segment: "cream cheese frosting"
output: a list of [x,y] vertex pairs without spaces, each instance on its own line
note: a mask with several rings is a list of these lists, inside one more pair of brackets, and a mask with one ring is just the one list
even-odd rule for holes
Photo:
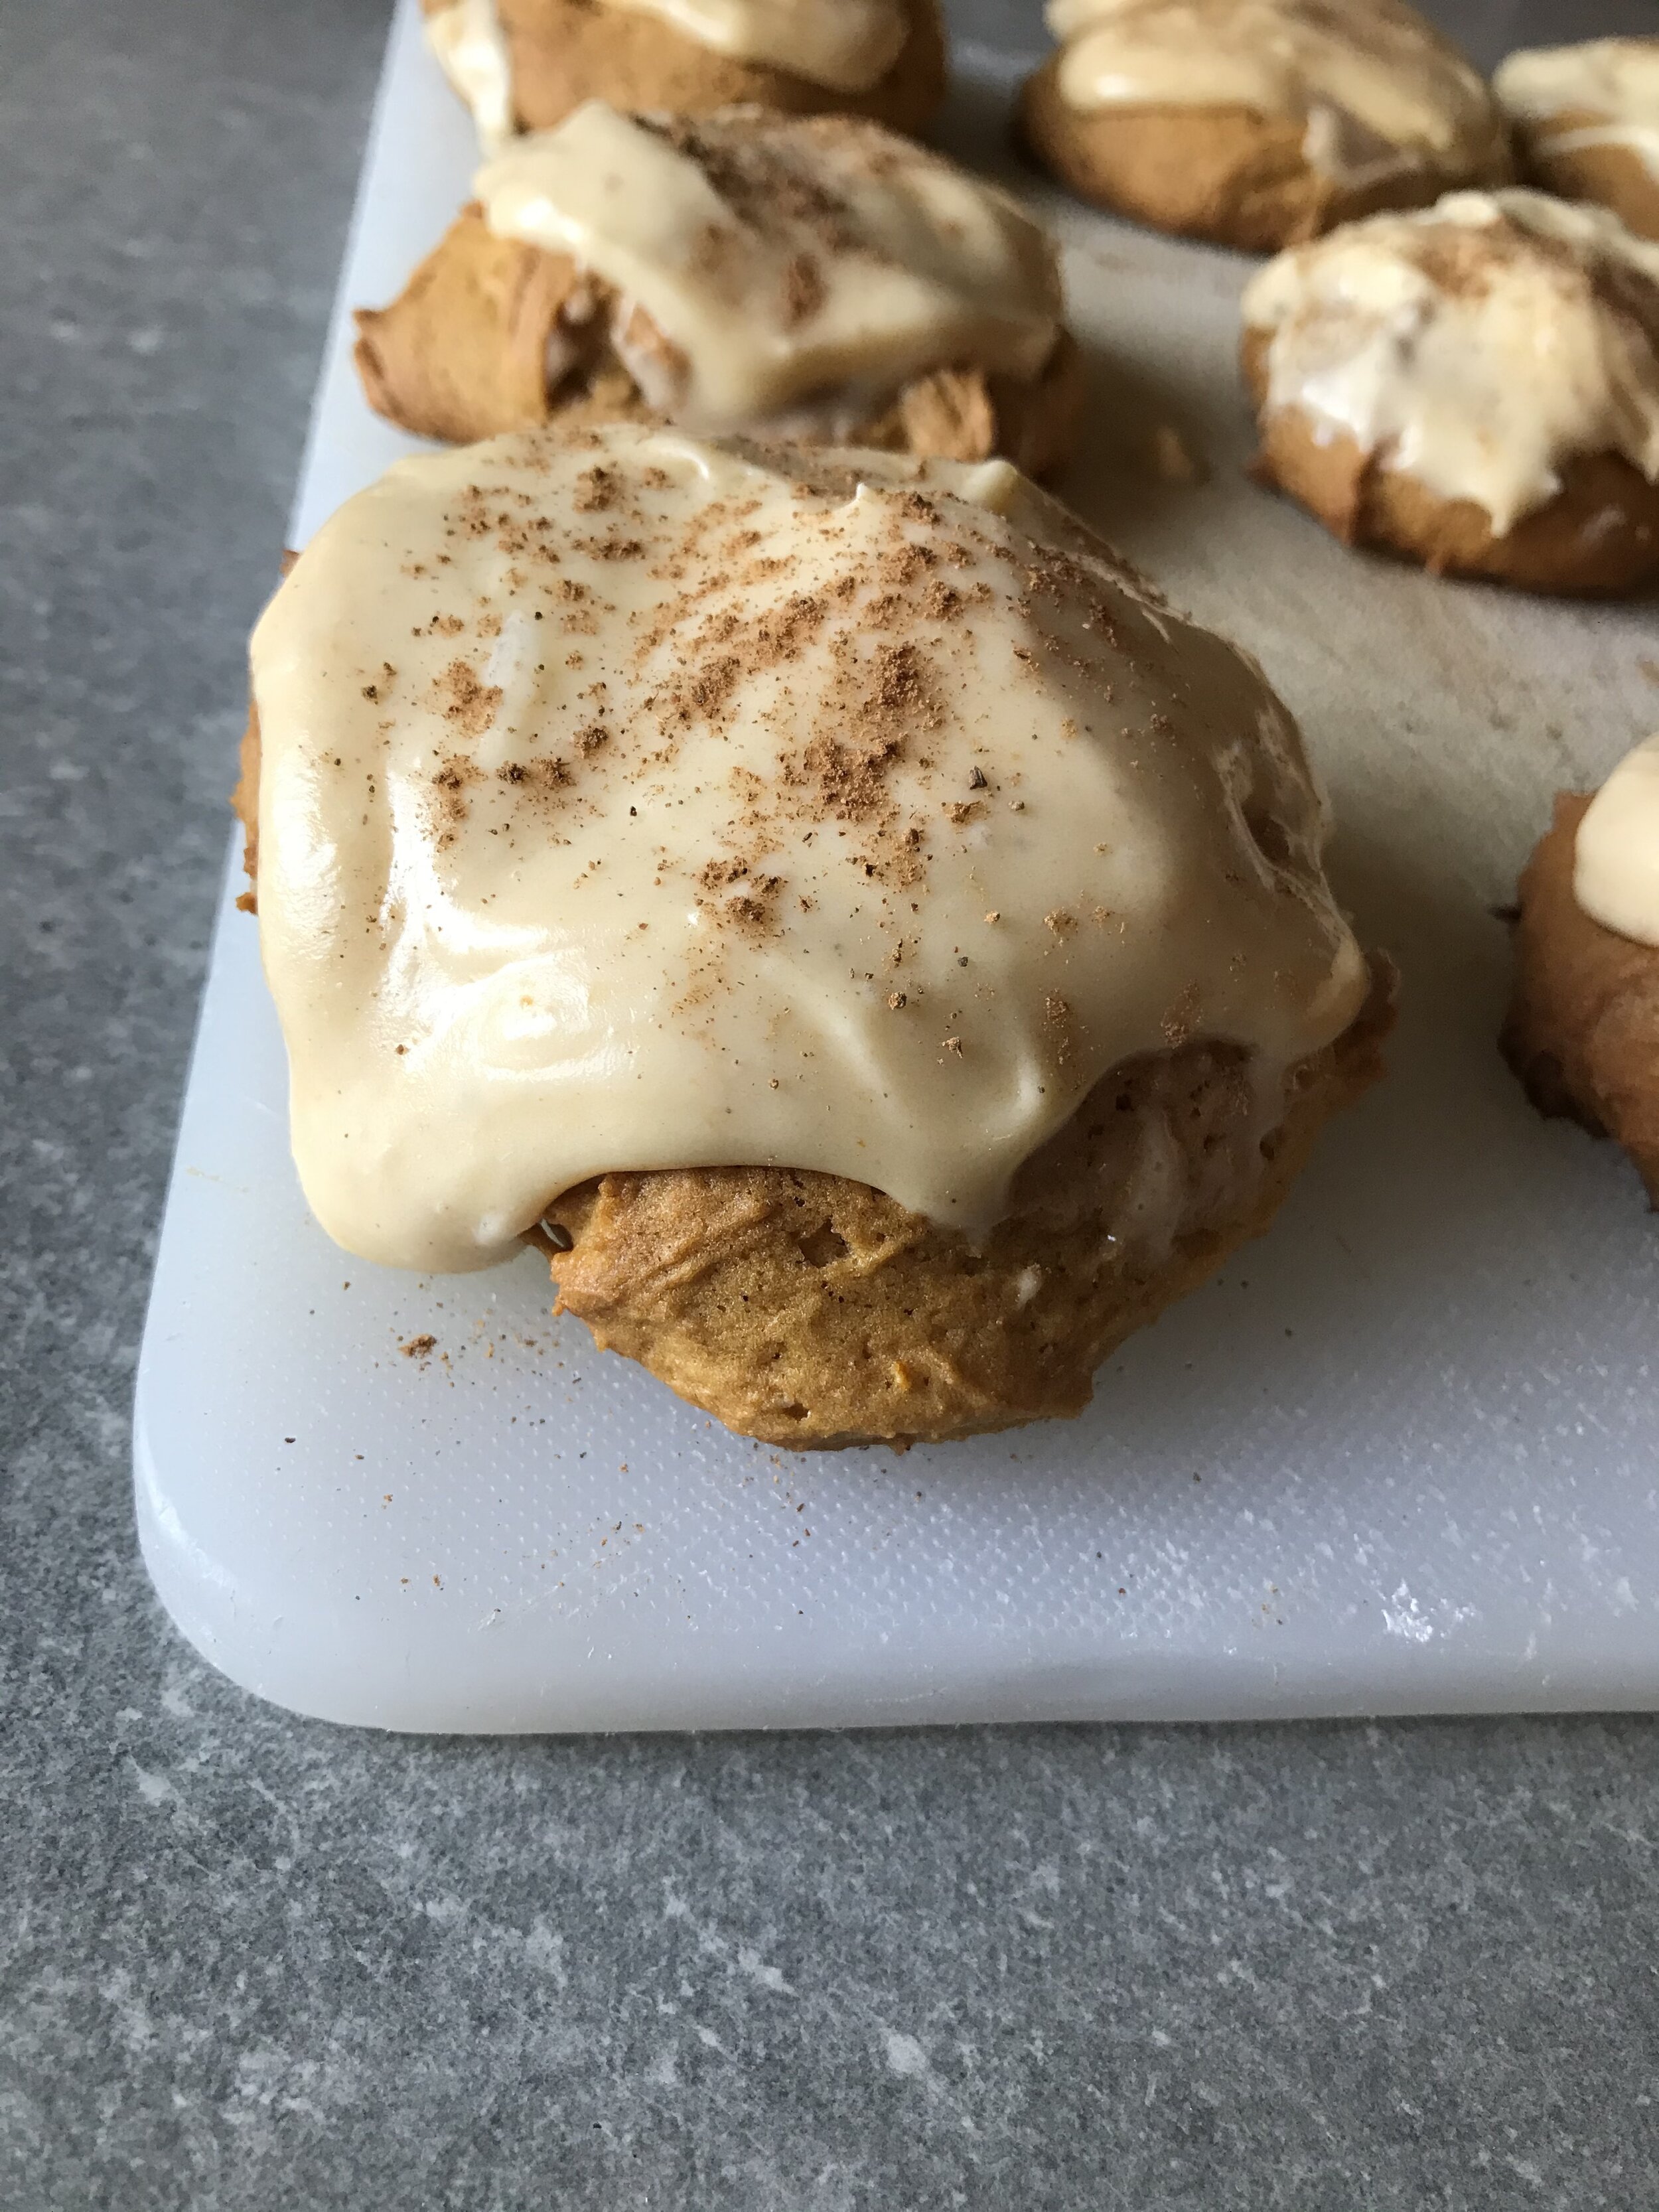
[[855,93],[866,91],[882,78],[896,60],[908,38],[908,18],[900,0],[601,0],[613,9],[656,16],[690,40],[718,53],[745,62],[781,69],[834,90]]
[[514,130],[510,58],[494,0],[453,0],[453,4],[424,15],[423,27],[428,44],[451,83],[471,112],[482,143],[487,152],[506,144]]
[[1654,735],[1628,754],[1603,784],[1581,820],[1576,836],[1574,892],[1580,908],[1603,926],[1639,943],[1659,947],[1659,735]]
[[1659,179],[1659,38],[1609,38],[1555,48],[1522,50],[1510,56],[1494,75],[1493,88],[1500,106],[1527,131],[1541,156],[1601,147],[1621,147],[1637,156],[1653,176]]
[[776,1163],[870,1183],[923,1215],[975,1233],[1000,1218],[1014,1170],[1121,1060],[1208,1037],[1249,1048],[1267,1127],[1282,1114],[1281,1072],[1345,1029],[1365,994],[1364,962],[1322,874],[1326,819],[1291,719],[1246,656],[1169,611],[1060,507],[1000,461],[973,466],[850,451],[814,455],[628,425],[571,439],[536,432],[398,464],[319,532],[257,626],[251,657],[262,749],[258,887],[262,953],[289,1046],[294,1154],[320,1224],[349,1250],[394,1266],[465,1269],[503,1255],[561,1192],[605,1170]]
[[1062,99],[1081,112],[1145,106],[1237,106],[1305,126],[1304,154],[1312,167],[1350,183],[1413,166],[1455,173],[1490,145],[1493,131],[1491,97],[1478,73],[1413,10],[1395,0],[1050,0],[1046,20],[1063,46],[1058,82]]
[[1471,500],[1486,508],[1498,535],[1560,489],[1562,464],[1576,455],[1614,452],[1659,482],[1659,246],[1635,238],[1607,211],[1517,190],[1450,194],[1426,211],[1374,216],[1282,253],[1250,280],[1242,300],[1246,329],[1268,334],[1267,410],[1299,408],[1322,440],[1345,434],[1443,498]]
[[[858,118],[792,118],[748,106],[701,118],[629,116],[592,100],[554,129],[519,139],[479,172],[474,188],[492,230],[573,258],[620,294],[616,342],[650,404],[687,425],[710,431],[773,422],[828,390],[842,392],[854,422],[915,373],[964,361],[1018,377],[1034,376],[1054,348],[1062,298],[1054,246],[1012,198],[932,153]],[[642,309],[655,333],[650,344],[629,343],[635,308]]]
[[[858,94],[875,86],[897,60],[908,36],[908,20],[902,0],[599,0],[617,12],[653,15],[682,35],[716,53],[742,62],[777,68],[835,91]],[[493,152],[513,133],[514,124],[510,55],[495,0],[451,0],[423,19],[427,40],[456,90],[471,110],[485,149]]]

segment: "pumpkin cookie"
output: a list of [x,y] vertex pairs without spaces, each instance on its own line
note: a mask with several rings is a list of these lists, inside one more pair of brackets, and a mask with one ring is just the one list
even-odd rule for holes
[[1519,881],[1516,990],[1502,1038],[1504,1053],[1540,1112],[1573,1116],[1596,1134],[1610,1134],[1635,1161],[1652,1203],[1659,1207],[1659,736],[1635,749],[1595,794],[1562,793],[1556,799],[1553,825],[1540,842]]
[[1254,251],[1278,249],[1378,209],[1424,205],[1454,185],[1505,183],[1510,173],[1507,136],[1484,82],[1458,51],[1403,0],[1051,0],[1047,18],[1062,48],[1027,82],[1022,100],[1023,134],[1037,158],[1082,198],[1164,229]]
[[241,809],[254,830],[262,954],[289,1044],[295,1158],[317,1218],[350,1251],[420,1270],[483,1266],[533,1237],[550,1252],[563,1309],[736,1430],[797,1446],[955,1437],[1080,1408],[1103,1356],[1268,1222],[1322,1122],[1376,1075],[1389,1001],[1332,900],[1322,865],[1328,823],[1291,718],[1250,660],[1161,604],[1084,527],[1002,461],[974,467],[615,426],[582,434],[535,433],[401,464],[337,513],[302,555],[257,629]]
[[1299,500],[1345,542],[1377,546],[1440,572],[1479,576],[1537,591],[1602,594],[1631,591],[1659,572],[1659,249],[1632,236],[1611,215],[1517,190],[1494,195],[1460,193],[1418,215],[1376,216],[1280,256],[1254,278],[1243,295],[1243,368],[1261,416],[1260,475]]
[[1524,170],[1532,181],[1565,198],[1599,203],[1613,211],[1637,235],[1659,240],[1659,38],[1601,39],[1559,48],[1518,51],[1501,65],[1493,80],[1495,94],[1511,122]]
[[937,0],[423,0],[428,42],[472,113],[487,151],[496,151],[514,132],[550,128],[588,100],[693,115],[747,101],[797,114],[836,111],[867,116],[901,131],[917,132],[931,119],[945,94],[945,49]]
[[1081,401],[1081,360],[1065,327],[1057,254],[1048,237],[1005,193],[878,125],[846,116],[786,117],[750,106],[700,118],[625,115],[594,101],[554,131],[517,140],[479,174],[478,195],[387,309],[359,313],[356,362],[371,404],[410,430],[458,443],[552,420],[597,421],[658,415],[702,430],[748,429],[814,442],[850,442],[972,462],[1000,453],[1039,475],[1063,459]]

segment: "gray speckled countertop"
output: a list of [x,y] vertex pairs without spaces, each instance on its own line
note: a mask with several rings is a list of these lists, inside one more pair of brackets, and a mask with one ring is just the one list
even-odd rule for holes
[[[424,1742],[341,1733],[252,1704],[201,1666],[160,1617],[133,1547],[127,1454],[131,1381],[219,861],[246,626],[265,588],[287,505],[383,31],[380,0],[40,0],[0,11],[3,469],[0,480],[0,879],[5,1248],[0,1256],[0,2201],[15,2212],[569,2208],[1200,2208],[1647,2207],[1659,2202],[1656,1734],[1645,1719],[1229,1729],[1040,1729],[776,1739]],[[1515,30],[1659,29],[1651,0],[1447,1],[1439,12],[1491,61]],[[1035,6],[980,0],[959,23],[1036,43]]]

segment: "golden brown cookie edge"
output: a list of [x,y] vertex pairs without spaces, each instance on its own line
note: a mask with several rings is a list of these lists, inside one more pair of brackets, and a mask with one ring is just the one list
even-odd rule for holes
[[1515,126],[1522,170],[1528,182],[1564,199],[1601,205],[1617,216],[1635,235],[1659,241],[1659,180],[1632,148],[1613,145],[1555,149],[1553,142],[1564,133],[1606,128],[1617,119],[1596,111],[1571,109],[1534,121],[1517,120]]
[[[559,1308],[586,1321],[601,1346],[639,1362],[689,1401],[738,1432],[795,1449],[948,1441],[1076,1413],[1089,1401],[1097,1366],[1132,1333],[1208,1277],[1232,1250],[1267,1227],[1326,1121],[1381,1073],[1381,1047],[1394,1018],[1395,976],[1390,963],[1375,961],[1366,1007],[1334,1045],[1302,1065],[1288,1080],[1285,1116],[1262,1145],[1267,1169],[1250,1202],[1237,1214],[1182,1237],[1162,1265],[1127,1269],[1102,1291],[1108,1225],[1086,1213],[1066,1226],[1079,1194],[1093,1186],[1087,1152],[1093,1116],[1109,1115],[1113,1096],[1150,1068],[1157,1074],[1181,1054],[1111,1072],[1031,1164],[1017,1185],[1016,1208],[982,1248],[909,1215],[896,1200],[845,1179],[785,1169],[681,1170],[602,1177],[567,1194],[549,1209],[571,1246],[568,1253],[549,1251],[560,1292]],[[853,1285],[887,1269],[881,1303],[856,1304],[848,1343],[826,1351],[838,1318],[830,1303],[813,1307],[818,1291],[792,1255],[801,1234],[842,1249],[827,1264],[823,1300],[853,1303]],[[1057,1286],[1056,1303],[1021,1308],[1015,1286],[1034,1271]],[[1025,1327],[1037,1333],[1023,1363],[1012,1336]]]
[[1551,824],[1538,842],[1519,879],[1514,937],[1515,972],[1511,1000],[1498,1042],[1503,1055],[1540,1114],[1573,1118],[1595,1134],[1612,1136],[1636,1164],[1651,1203],[1659,1207],[1659,950],[1622,937],[1585,915],[1574,893],[1577,832],[1594,794],[1558,793]]
[[[1261,443],[1251,469],[1259,481],[1285,492],[1343,543],[1390,553],[1439,575],[1456,575],[1549,595],[1618,598],[1638,592],[1659,574],[1659,489],[1620,453],[1574,455],[1560,466],[1561,490],[1499,535],[1486,509],[1473,501],[1444,499],[1406,471],[1390,468],[1345,433],[1322,439],[1302,409],[1267,407],[1268,331],[1246,327],[1241,340],[1241,370],[1256,408]],[[1605,527],[1609,512],[1620,517],[1620,528]]]

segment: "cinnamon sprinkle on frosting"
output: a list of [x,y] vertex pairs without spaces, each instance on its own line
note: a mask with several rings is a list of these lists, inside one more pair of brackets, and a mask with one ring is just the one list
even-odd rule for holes
[[[1291,720],[1243,657],[1172,614],[1066,514],[1009,469],[799,451],[623,427],[562,438],[542,433],[400,464],[324,526],[258,626],[252,667],[262,734],[259,895],[263,951],[289,1046],[295,1158],[318,1218],[347,1247],[397,1265],[464,1267],[506,1251],[561,1191],[604,1169],[781,1161],[873,1182],[916,1212],[972,1230],[996,1218],[1016,1169],[1117,1059],[1166,1048],[1171,1022],[1250,1047],[1264,1082],[1343,1028],[1363,991],[1361,960],[1320,872],[1324,820]],[[613,557],[585,529],[598,513],[629,550]]]

